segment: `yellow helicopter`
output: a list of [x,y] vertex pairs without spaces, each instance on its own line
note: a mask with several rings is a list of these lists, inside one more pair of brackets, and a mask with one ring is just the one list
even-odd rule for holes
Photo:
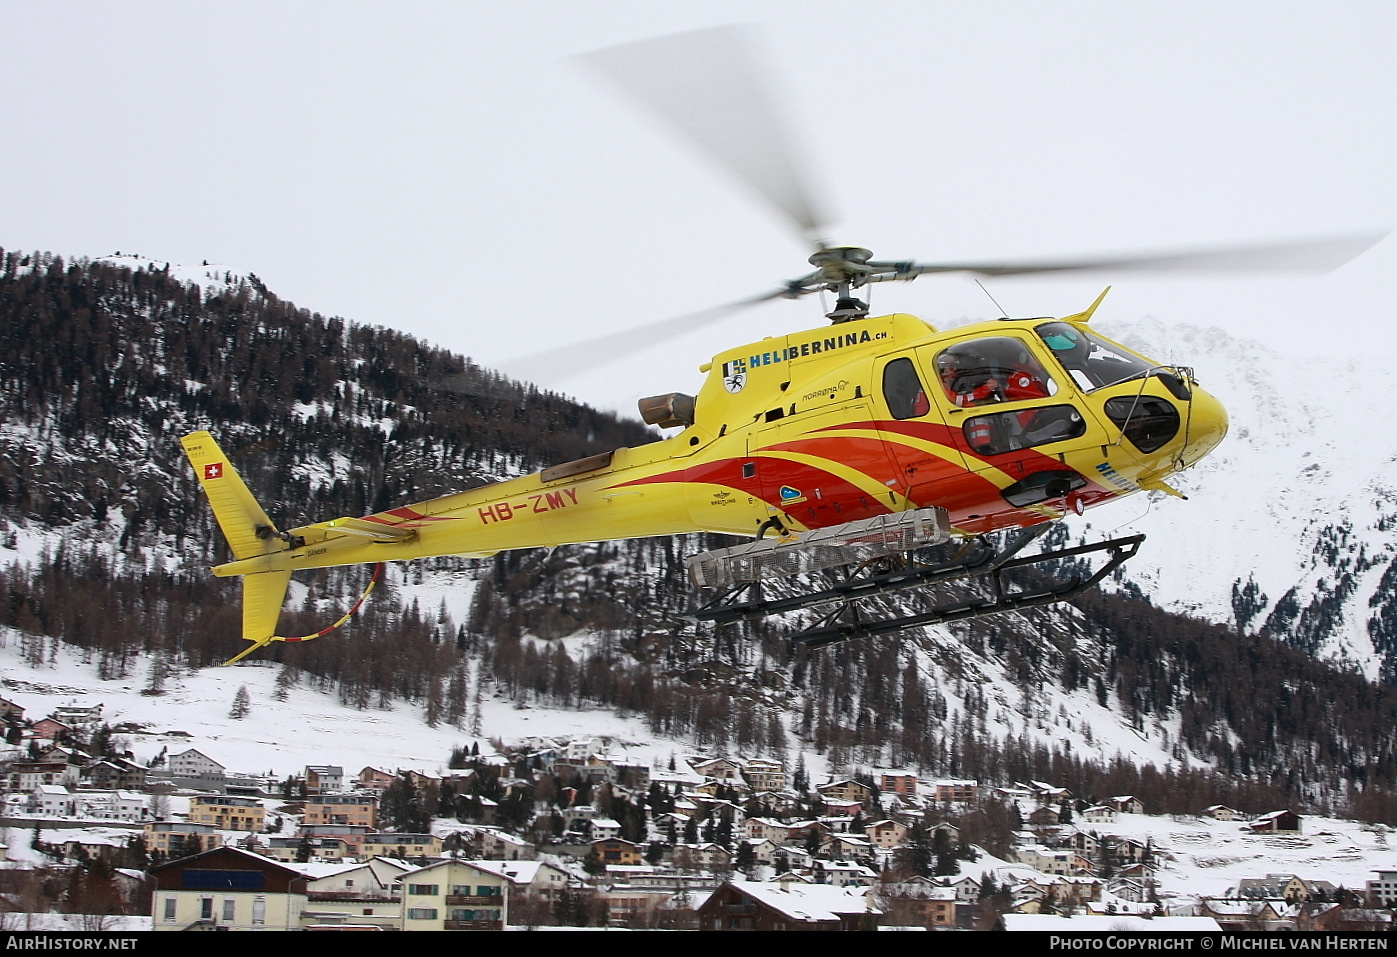
[[[816,240],[822,227],[739,33],[726,28],[641,43],[592,56],[591,64],[655,108],[787,215],[814,244],[813,271],[739,305],[828,291],[836,297],[826,326],[725,349],[699,368],[706,376],[696,396],[674,393],[640,400],[642,419],[675,434],[639,448],[623,448],[502,482],[365,516],[336,518],[283,531],[266,515],[209,432],[186,435],[181,441],[234,556],[213,574],[243,577],[243,651],[232,662],[272,641],[312,639],[335,628],[294,639],[276,635],[279,614],[293,571],[449,555],[484,557],[500,551],[706,531],[748,537],[751,542],[690,557],[689,577],[713,597],[693,615],[718,624],[829,605],[835,611],[793,640],[811,646],[1064,600],[1093,586],[1137,551],[1143,535],[1023,556],[1021,550],[1059,519],[1143,490],[1178,494],[1168,479],[1206,456],[1227,434],[1227,413],[1185,367],[1151,360],[1102,336],[1088,325],[1107,292],[1080,313],[1059,318],[1003,319],[942,331],[907,313],[873,316],[856,294],[866,285],[947,272],[999,275],[1076,270],[1239,270],[1336,267],[1375,243],[1377,236],[1244,249],[1028,262],[926,263],[876,260],[870,250]],[[869,596],[976,576],[991,583],[976,599],[959,598],[890,619],[868,620],[857,608]],[[1098,569],[1018,590],[1004,576],[1010,569],[1096,554],[1107,559]],[[767,598],[762,582],[843,566],[857,573]],[[927,561],[928,548],[960,540],[966,545],[947,557]]]

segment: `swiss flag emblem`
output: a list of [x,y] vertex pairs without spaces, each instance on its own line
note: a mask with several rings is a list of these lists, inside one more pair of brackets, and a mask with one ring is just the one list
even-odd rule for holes
[[223,471],[222,463],[210,463],[205,466],[203,476],[205,480],[217,479],[222,477]]

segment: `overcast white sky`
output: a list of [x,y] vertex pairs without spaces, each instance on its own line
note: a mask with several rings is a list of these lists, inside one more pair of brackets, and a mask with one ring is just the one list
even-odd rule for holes
[[[840,215],[832,239],[871,246],[882,258],[985,259],[1296,239],[1397,225],[1397,3],[1373,2],[965,2],[445,3],[77,3],[0,1],[0,80],[5,118],[0,148],[0,247],[88,256],[124,251],[187,264],[208,260],[260,275],[275,292],[313,310],[416,333],[491,365],[552,345],[745,297],[806,271],[804,245],[761,205],[566,58],[628,40],[721,23],[750,22],[762,28],[777,77]],[[1109,281],[1116,289],[1099,315],[1114,322],[1150,315],[1265,337],[1290,355],[1396,350],[1397,236],[1328,278],[1169,281],[1113,276],[991,281],[990,289],[1012,315],[1059,315],[1080,310]],[[542,384],[629,412],[637,395],[698,388],[696,365],[723,347],[823,323],[814,300],[774,303],[617,364]],[[875,289],[874,308],[914,312],[940,325],[996,314],[970,278],[952,277]]]

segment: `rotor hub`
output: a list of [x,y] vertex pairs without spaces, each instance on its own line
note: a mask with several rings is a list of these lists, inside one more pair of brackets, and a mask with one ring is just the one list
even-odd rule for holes
[[865,264],[870,260],[873,254],[871,250],[862,247],[846,246],[821,248],[809,257],[809,263],[817,268],[825,281],[831,283],[841,283],[850,281],[868,274],[870,270]]

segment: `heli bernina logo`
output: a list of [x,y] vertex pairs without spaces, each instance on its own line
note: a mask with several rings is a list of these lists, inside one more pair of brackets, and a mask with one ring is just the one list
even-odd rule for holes
[[223,464],[218,462],[205,465],[203,471],[203,476],[205,480],[209,480],[221,478],[223,474]]
[[742,359],[737,359],[724,363],[722,370],[724,388],[730,393],[740,392],[745,387],[746,373],[746,362]]

